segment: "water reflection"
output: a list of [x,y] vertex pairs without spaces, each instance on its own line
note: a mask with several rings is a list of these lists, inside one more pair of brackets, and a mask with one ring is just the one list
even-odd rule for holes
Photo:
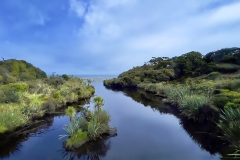
[[53,120],[54,116],[53,115],[51,116],[47,116],[44,121],[40,120],[39,123],[32,125],[28,127],[13,134],[3,135],[0,138],[0,157],[1,159],[10,157],[18,152],[22,146],[22,144],[21,143],[28,140],[30,136],[31,137],[37,137],[41,136],[46,133],[47,130],[50,131],[52,130],[48,130],[53,124]]
[[[111,143],[110,138],[112,137],[107,136],[103,136],[103,137],[93,141],[91,141],[85,144],[79,148],[72,151],[60,150],[61,153],[62,151],[62,156],[67,160],[72,160],[76,159],[85,160],[100,160],[101,157],[105,157],[107,152],[110,148],[111,147]],[[115,134],[114,136],[116,136]]]
[[116,90],[115,88],[115,92],[119,91],[123,91],[126,96],[130,97],[135,101],[142,104],[146,107],[151,107],[154,111],[158,111],[161,114],[169,114],[173,115],[179,119],[181,124],[185,131],[194,141],[194,142],[198,144],[200,148],[207,151],[211,154],[214,155],[221,152],[226,146],[224,143],[218,136],[215,129],[215,124],[211,123],[199,124],[182,116],[177,108],[173,106],[164,104],[159,97],[151,93],[148,93],[143,90],[139,90],[136,92],[137,91],[132,89]]

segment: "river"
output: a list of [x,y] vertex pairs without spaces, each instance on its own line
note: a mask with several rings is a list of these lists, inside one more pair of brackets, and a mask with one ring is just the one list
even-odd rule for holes
[[106,89],[101,82],[93,82],[96,92],[95,94],[102,97],[105,101],[104,108],[110,113],[111,119],[110,126],[118,128],[118,135],[111,138],[104,138],[88,144],[79,149],[78,153],[67,152],[62,148],[62,144],[65,139],[59,140],[59,135],[65,134],[63,128],[65,124],[69,123],[69,117],[63,116],[59,116],[49,117],[47,123],[42,124],[41,128],[35,131],[30,136],[12,138],[11,141],[0,142],[0,158],[12,160],[59,160],[63,159],[68,160],[78,159],[85,160],[89,159],[113,160],[218,160],[222,158],[218,151],[218,142],[205,134],[200,132],[202,130],[191,124],[186,124],[178,115],[177,111],[169,106],[164,105],[158,98],[143,92],[129,91],[117,91]]

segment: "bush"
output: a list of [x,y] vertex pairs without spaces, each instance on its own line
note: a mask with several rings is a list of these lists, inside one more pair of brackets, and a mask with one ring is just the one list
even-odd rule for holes
[[234,79],[236,80],[231,81],[231,83],[229,83],[229,86],[227,88],[231,90],[237,91],[240,87],[240,80],[238,79]]
[[224,95],[220,94],[215,96],[210,100],[213,101],[213,105],[214,105],[219,108],[222,109],[223,109],[226,104],[231,101],[231,99]]
[[11,83],[1,86],[0,89],[6,91],[22,92],[24,92],[28,90],[28,85],[25,83],[20,82],[16,83]]
[[224,107],[224,109],[234,108],[235,109],[239,107],[240,107],[240,104],[236,104],[232,102],[227,102],[227,103]]
[[239,70],[239,66],[235,64],[225,63],[218,63],[220,64],[216,64],[214,67],[214,70],[222,73],[231,73],[235,72]]
[[54,112],[57,106],[56,105],[54,102],[49,100],[50,101],[45,102],[43,105],[43,109],[49,112]]
[[98,116],[98,121],[100,124],[104,124],[108,125],[108,124],[110,121],[110,116],[108,112],[104,110],[99,110],[98,112],[93,115]]
[[68,81],[69,80],[69,76],[65,74],[62,75],[62,76],[64,80]]
[[218,72],[212,72],[205,77],[205,78],[210,80],[214,80],[220,76],[220,73]]

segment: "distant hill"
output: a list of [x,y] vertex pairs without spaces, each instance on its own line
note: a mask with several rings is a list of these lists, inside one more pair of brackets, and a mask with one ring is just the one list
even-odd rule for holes
[[5,84],[15,82],[21,80],[21,81],[26,80],[36,79],[45,78],[47,77],[47,74],[45,72],[29,63],[23,60],[7,59],[9,60],[4,60],[0,61],[0,84]]

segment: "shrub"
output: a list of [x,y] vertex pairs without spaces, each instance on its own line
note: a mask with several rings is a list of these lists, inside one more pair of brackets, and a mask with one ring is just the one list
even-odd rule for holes
[[67,81],[69,80],[69,76],[65,74],[64,75],[63,73],[62,78]]
[[51,112],[55,111],[56,107],[56,105],[53,101],[49,100],[43,104],[43,109],[49,112]]
[[12,91],[5,91],[3,97],[3,98],[6,104],[7,103],[18,103],[20,101],[19,96],[20,95],[16,92]]
[[98,120],[100,124],[107,124],[107,126],[110,120],[110,116],[108,112],[104,110],[100,110],[100,111],[94,114],[95,116],[97,113],[98,117]]
[[7,126],[6,128],[5,124],[1,124],[0,127],[0,133],[3,133],[7,131]]
[[11,91],[12,90],[16,92],[23,92],[28,90],[28,85],[25,83],[20,82],[18,83],[11,83],[6,85],[6,87],[9,87]]
[[235,90],[235,91],[239,89],[240,87],[240,79],[236,79],[232,81],[231,82],[228,87],[230,90]]
[[210,80],[214,80],[220,76],[220,73],[218,72],[212,72],[205,77],[205,78]]
[[224,109],[233,108],[238,108],[240,105],[236,104],[232,102],[227,102],[227,103],[224,107]]
[[225,63],[218,63],[220,64],[216,64],[214,67],[214,70],[218,71],[222,73],[232,73],[238,71],[239,67],[239,66],[235,64]]
[[226,104],[231,101],[231,99],[224,95],[220,94],[215,96],[210,100],[213,101],[213,105],[214,105],[219,108],[222,109],[223,109]]

